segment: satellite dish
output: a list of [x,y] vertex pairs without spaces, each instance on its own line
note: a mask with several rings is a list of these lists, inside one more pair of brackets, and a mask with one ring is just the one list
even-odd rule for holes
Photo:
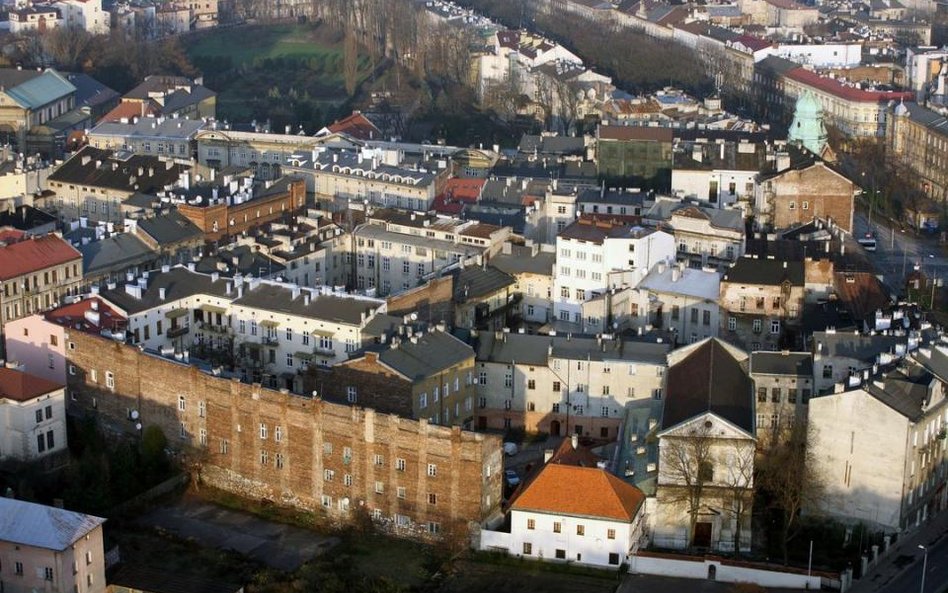
[[139,418],[139,413],[137,410],[133,410],[131,413],[131,419],[134,420],[138,420]]
[[412,321],[416,321],[418,318],[418,316],[416,312],[414,312],[410,314],[410,318]]
[[142,428],[142,424],[140,423],[136,423],[135,428],[136,426],[136,430],[140,431]]

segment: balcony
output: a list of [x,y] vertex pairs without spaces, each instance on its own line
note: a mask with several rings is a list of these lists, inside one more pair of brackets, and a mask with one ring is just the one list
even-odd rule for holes
[[275,335],[266,335],[261,338],[261,343],[265,345],[275,347],[279,345],[279,338]]
[[223,335],[229,335],[233,333],[232,329],[228,326],[222,325],[212,324],[205,322],[198,322],[197,326],[200,330],[205,332]]
[[335,352],[333,348],[329,347],[321,346],[317,343],[313,349],[314,354],[331,357],[335,356]]
[[176,327],[172,327],[166,330],[166,337],[171,339],[183,336],[189,333],[190,327],[188,326],[178,326]]

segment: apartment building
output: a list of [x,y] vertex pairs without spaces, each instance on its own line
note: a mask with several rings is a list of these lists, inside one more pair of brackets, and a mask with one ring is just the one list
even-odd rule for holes
[[101,149],[130,151],[135,154],[178,159],[187,165],[192,159],[194,154],[195,136],[208,125],[206,121],[181,118],[143,117],[118,122],[106,121],[95,126],[86,135],[90,146]]
[[61,13],[64,26],[82,29],[93,35],[107,35],[110,30],[111,18],[109,12],[103,10],[101,0],[61,0],[55,4]]
[[654,180],[660,175],[669,173],[673,164],[673,132],[672,128],[635,126],[600,126],[597,130],[597,162],[600,176],[608,178]]
[[385,312],[385,301],[333,292],[327,288],[316,290],[283,283],[236,276],[232,279],[221,278],[217,273],[201,274],[181,266],[170,268],[166,266],[159,272],[129,278],[124,286],[110,285],[99,294],[100,298],[127,320],[127,340],[152,351],[185,353],[225,362],[232,372],[244,379],[301,392],[304,371],[312,364],[328,367],[363,347],[363,331],[374,315]]
[[505,241],[501,251],[490,260],[490,265],[514,277],[515,281],[513,292],[520,295],[519,313],[523,321],[529,324],[545,324],[551,321],[553,313],[551,304],[553,287],[553,273],[555,265],[555,252],[552,245],[542,245],[530,242],[526,245],[520,246]]
[[[201,480],[214,487],[255,499],[282,500],[302,510],[323,512],[333,521],[343,525],[352,520],[357,508],[364,507],[378,528],[398,536],[437,540],[453,526],[471,527],[498,513],[502,495],[502,451],[500,438],[379,413],[356,406],[335,404],[316,397],[302,397],[235,380],[172,358],[166,358],[94,333],[70,331],[69,362],[78,372],[69,376],[70,407],[76,414],[86,414],[127,434],[138,434],[136,424],[160,427],[174,451],[203,450]],[[94,382],[92,378],[112,375],[112,383]],[[138,412],[136,423],[129,420],[131,411]]]
[[803,316],[805,274],[803,262],[743,257],[731,266],[721,279],[720,288],[721,326],[719,335],[727,341],[752,351],[765,350],[778,350],[795,347],[803,338],[799,333]]
[[375,290],[380,295],[396,294],[420,285],[425,279],[439,275],[447,268],[460,262],[470,263],[483,262],[498,252],[511,233],[510,228],[451,218],[390,210],[378,210],[370,214],[366,223],[358,226],[352,231],[351,268],[350,285],[358,289]]
[[928,109],[912,102],[906,103],[902,102],[892,109],[887,122],[886,144],[895,158],[908,166],[917,177],[920,187],[928,197],[938,200],[948,199],[948,137],[948,118],[942,113]]
[[625,224],[583,218],[576,221],[564,229],[557,237],[557,258],[554,273],[553,302],[554,318],[562,322],[578,324],[583,322],[582,303],[623,284],[633,285],[660,261],[673,261],[675,252],[674,237],[664,231]]
[[115,151],[86,146],[63,163],[48,177],[48,186],[56,195],[47,199],[48,206],[62,221],[70,221],[82,217],[92,222],[123,222],[125,213],[123,203],[136,194],[157,194],[164,191],[165,187],[174,185],[182,174],[188,170],[186,166],[153,156],[137,155],[124,151]]
[[0,320],[4,326],[11,321],[57,306],[63,297],[77,291],[82,282],[82,254],[57,235],[27,238],[0,246],[0,281],[2,288],[0,295]]
[[744,141],[730,142],[722,140],[715,142],[676,142],[671,180],[672,193],[687,198],[698,200],[713,208],[721,208],[743,202],[748,208],[753,204],[757,174],[766,167],[767,148],[765,144]]
[[806,420],[808,404],[814,393],[813,358],[811,352],[793,352],[785,350],[778,352],[757,351],[750,354],[749,374],[754,386],[756,401],[756,420],[758,445],[764,449],[768,446],[785,438],[794,424]]
[[612,439],[617,435],[627,404],[637,401],[661,399],[669,344],[632,341],[613,337],[582,338],[499,332],[479,332],[477,338],[476,380],[478,395],[478,430],[505,429],[521,427],[531,432],[545,432],[552,435],[578,434],[595,438]]
[[756,226],[760,229],[786,229],[818,219],[828,220],[847,232],[853,232],[854,197],[860,190],[854,183],[824,162],[807,158],[796,160],[792,158],[778,163],[777,171],[765,173],[759,177],[755,202]]
[[56,28],[61,22],[59,10],[55,7],[50,5],[39,5],[29,4],[9,11],[9,29],[11,33],[17,35],[32,31],[42,33]]
[[384,337],[381,344],[334,365],[326,380],[317,379],[317,384],[324,387],[323,396],[327,400],[368,407],[383,413],[390,413],[414,419],[425,419],[432,424],[448,426],[461,426],[466,430],[473,429],[475,413],[474,349],[445,331],[445,326],[441,324],[427,329],[400,325],[399,332]]
[[311,155],[291,157],[283,167],[285,172],[291,172],[306,179],[307,189],[315,194],[317,201],[342,206],[350,202],[425,212],[432,208],[436,196],[442,193],[450,173],[447,161],[436,162],[432,168],[422,166],[415,168],[386,164],[380,151],[366,149],[357,150],[314,151]]
[[30,154],[36,152],[28,136],[30,132],[71,111],[76,107],[76,88],[67,78],[51,68],[42,71],[16,68],[2,68],[0,72],[0,128],[0,140],[3,144],[13,146],[19,152]]
[[[294,155],[309,154],[326,143],[327,139],[304,135],[267,133],[256,131],[241,131],[217,127],[202,130],[196,135],[197,159],[199,163],[218,170],[232,167],[238,169],[251,168],[257,179],[268,180],[280,177],[283,173],[283,167]],[[312,192],[315,188],[308,185],[307,191]],[[339,138],[333,137],[334,142],[339,142]],[[350,145],[346,141],[342,141],[344,145]]]
[[[904,357],[920,345],[920,336],[911,332],[894,331],[871,335],[838,331],[834,328],[827,328],[823,331],[814,332],[811,337],[814,369],[814,394],[823,394],[833,392],[839,386],[848,386],[851,381],[858,385],[867,371],[871,371],[875,367],[887,366]],[[896,321],[900,323],[903,317],[897,313]]]
[[719,336],[721,311],[718,302],[720,294],[720,276],[716,271],[688,268],[682,263],[667,264],[660,262],[632,289],[627,321],[619,320],[620,326],[624,325],[633,329],[642,330],[650,327],[672,332],[678,344],[694,343],[706,338]]
[[29,462],[66,449],[67,441],[65,410],[64,384],[50,381],[41,377],[29,374],[18,368],[2,367],[0,371],[0,460]]
[[0,499],[0,514],[4,519],[0,524],[0,580],[3,590],[12,593],[39,591],[51,593],[73,593],[77,591],[92,593],[105,593],[107,589],[102,527],[106,519],[62,509],[4,497]]
[[669,198],[658,198],[653,205],[645,214],[645,224],[655,225],[672,232],[677,247],[676,256],[679,261],[694,269],[709,267],[722,270],[745,254],[745,226],[742,211],[738,209],[705,208],[695,203],[683,202]]
[[902,366],[871,372],[867,380],[810,400],[808,422],[813,427],[808,447],[827,486],[826,501],[821,505],[822,512],[847,523],[861,523],[886,531],[901,531],[916,527],[938,510],[945,508],[945,427],[948,422],[944,377],[932,373],[948,363],[948,353],[941,344],[920,348],[914,360]]
[[[149,75],[140,84],[122,96],[122,104],[128,103],[152,106],[157,114],[170,118],[175,117],[201,120],[205,118],[212,119],[216,117],[216,106],[217,94],[203,85],[203,78],[191,79],[185,77],[161,75]],[[106,120],[115,119],[107,115]]]
[[310,214],[298,215],[285,222],[273,222],[257,235],[248,238],[238,237],[237,244],[246,246],[258,253],[267,256],[284,267],[279,274],[286,282],[305,287],[329,286],[346,287],[350,274],[351,266],[347,263],[350,259],[351,235],[329,219]]

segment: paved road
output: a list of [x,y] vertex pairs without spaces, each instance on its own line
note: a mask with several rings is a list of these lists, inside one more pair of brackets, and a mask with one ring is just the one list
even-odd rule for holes
[[948,538],[942,538],[937,543],[929,546],[927,567],[924,592],[921,588],[921,578],[923,563],[923,551],[916,548],[911,568],[889,583],[883,590],[887,593],[940,593],[948,589]]
[[[877,251],[869,255],[879,273],[884,275],[884,282],[894,289],[903,287],[903,273],[910,273],[916,265],[920,265],[927,276],[933,274],[938,278],[948,280],[948,258],[942,246],[938,245],[937,236],[917,235],[909,230],[903,231],[886,226],[887,222],[874,217],[872,227],[877,239]],[[863,211],[857,211],[854,217],[854,236],[859,237],[863,236],[869,228],[868,215]]]

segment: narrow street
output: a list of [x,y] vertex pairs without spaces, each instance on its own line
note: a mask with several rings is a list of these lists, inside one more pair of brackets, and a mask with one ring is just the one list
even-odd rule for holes
[[[917,264],[926,275],[948,280],[948,258],[936,235],[916,234],[910,230],[893,229],[886,225],[888,221],[873,217],[872,228],[877,240],[877,251],[868,254],[886,285],[897,291],[903,286],[905,274],[911,272]],[[854,214],[854,236],[859,239],[869,230],[868,214],[860,209]]]

